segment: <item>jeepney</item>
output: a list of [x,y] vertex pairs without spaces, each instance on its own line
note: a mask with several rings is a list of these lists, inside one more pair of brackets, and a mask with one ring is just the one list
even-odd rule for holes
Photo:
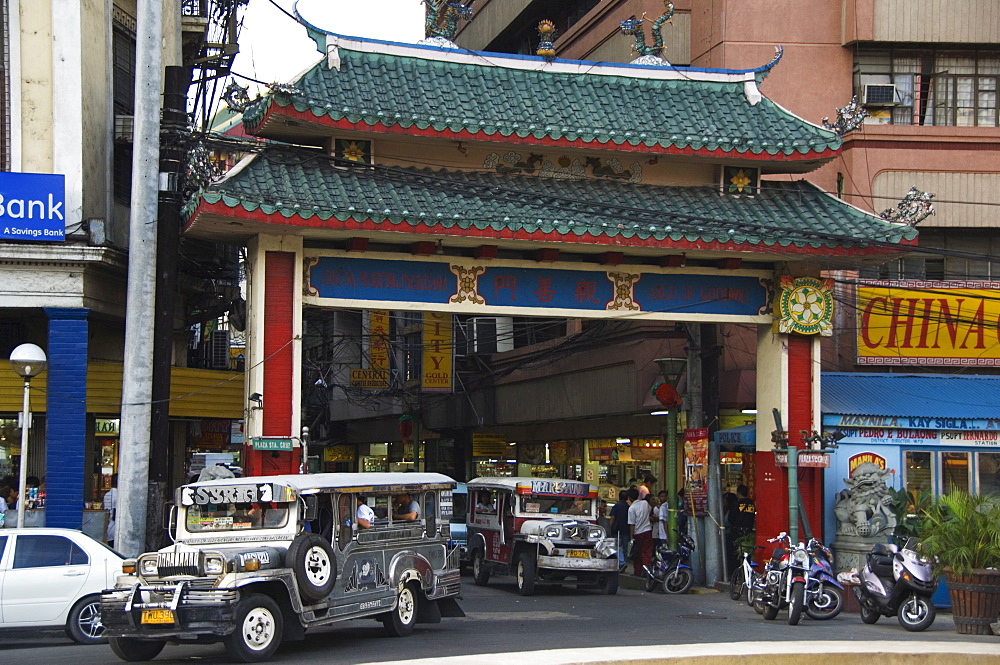
[[619,581],[619,568],[616,543],[597,522],[597,488],[587,483],[561,479],[520,477],[476,478],[468,483],[468,547],[471,554],[474,582],[482,587],[488,583],[491,574],[515,574],[518,593],[531,596],[538,584],[570,584],[595,586],[604,594],[616,594]]
[[[259,662],[270,658],[284,640],[302,640],[306,629],[362,617],[380,619],[389,635],[410,635],[416,623],[439,623],[442,617],[464,616],[456,601],[460,591],[459,551],[450,543],[453,479],[437,473],[334,473],[221,479],[182,486],[177,490],[170,518],[173,545],[126,561],[115,587],[102,594],[101,618],[114,653],[130,662],[154,659],[168,642],[223,642],[232,661]],[[405,494],[408,507],[416,507],[416,520],[396,518],[392,504]]]

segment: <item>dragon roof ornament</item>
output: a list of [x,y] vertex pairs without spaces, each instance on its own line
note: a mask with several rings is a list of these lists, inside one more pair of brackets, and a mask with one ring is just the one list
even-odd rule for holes
[[625,35],[634,36],[635,42],[632,48],[640,57],[634,60],[630,64],[649,65],[659,65],[670,64],[661,56],[664,46],[662,31],[662,24],[671,23],[674,12],[674,4],[668,0],[664,0],[665,13],[651,22],[651,31],[652,45],[646,45],[643,23],[647,21],[645,12],[640,19],[632,18],[620,22],[620,30]]
[[458,25],[459,19],[471,20],[472,14],[472,0],[468,0],[467,4],[462,4],[445,0],[423,0],[428,8],[425,24],[425,39],[417,43],[420,44],[455,49],[459,48],[453,41]]

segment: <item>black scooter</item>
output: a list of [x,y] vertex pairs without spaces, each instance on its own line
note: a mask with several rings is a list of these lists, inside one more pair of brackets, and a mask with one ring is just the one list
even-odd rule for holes
[[937,579],[932,575],[932,563],[920,556],[916,549],[919,542],[911,537],[900,551],[895,545],[875,544],[866,558],[866,564],[860,574],[860,584],[853,589],[860,603],[860,617],[865,624],[875,624],[881,616],[897,616],[900,624],[907,630],[912,632],[923,631],[932,624],[936,616],[936,608],[930,599],[937,587]]

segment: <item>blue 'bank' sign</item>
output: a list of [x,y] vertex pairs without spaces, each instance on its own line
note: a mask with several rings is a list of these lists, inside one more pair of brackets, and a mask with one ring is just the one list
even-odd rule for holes
[[63,175],[0,172],[0,239],[47,241],[63,241],[65,225],[65,180]]

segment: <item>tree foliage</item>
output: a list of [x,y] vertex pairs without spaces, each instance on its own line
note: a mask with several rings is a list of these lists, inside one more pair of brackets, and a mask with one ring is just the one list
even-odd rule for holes
[[1000,498],[987,495],[971,495],[963,491],[956,490],[939,497],[922,513],[917,526],[917,533],[922,541],[922,554],[934,557],[938,568],[950,569],[959,574],[966,574],[975,569],[1000,568]]

